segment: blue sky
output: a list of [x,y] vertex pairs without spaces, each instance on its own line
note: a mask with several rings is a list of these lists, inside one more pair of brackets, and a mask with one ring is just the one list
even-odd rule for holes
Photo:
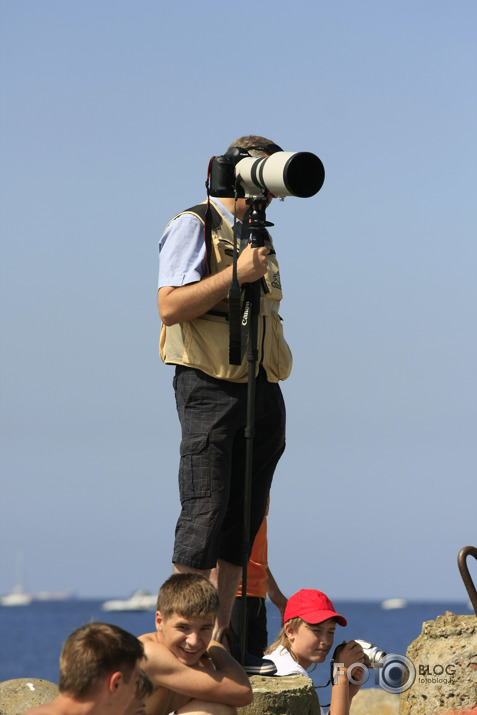
[[171,384],[173,371],[158,360],[157,243],[165,224],[178,211],[203,199],[207,162],[238,136],[255,132],[269,137],[289,151],[313,151],[323,160],[326,184],[315,197],[274,202],[267,213],[279,257],[285,296],[281,312],[294,357],[293,375],[282,385],[288,409],[287,450],[275,474],[269,522],[270,568],[287,595],[303,587],[318,587],[336,598],[467,599],[456,565],[459,548],[477,542],[475,511],[477,446],[476,127],[477,8],[473,0],[339,0],[288,4],[178,0],[174,3],[115,0],[4,0],[0,5],[1,386],[2,494],[0,505],[0,594],[14,585],[16,554],[24,554],[26,589],[72,590],[81,596],[127,595],[139,586],[154,591],[170,573],[173,532],[178,513],[177,466],[179,432]]

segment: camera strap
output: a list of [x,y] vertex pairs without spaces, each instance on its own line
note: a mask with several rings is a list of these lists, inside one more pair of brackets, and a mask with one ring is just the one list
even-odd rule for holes
[[183,211],[180,213],[190,213],[194,214],[200,219],[204,226],[206,257],[206,271],[207,275],[210,275],[210,258],[212,247],[212,229],[217,230],[220,226],[222,222],[222,217],[213,204],[208,201],[207,203],[201,203]]
[[[245,286],[245,299],[242,308],[242,290],[237,279],[237,273],[238,243],[236,229],[236,216],[234,216],[234,226],[233,230],[234,236],[233,278],[229,288],[229,363],[232,365],[241,365],[249,330],[249,323],[250,315],[249,311],[250,303],[248,296],[247,286]],[[248,243],[249,234],[248,223],[248,210],[243,218],[240,243],[242,247]]]

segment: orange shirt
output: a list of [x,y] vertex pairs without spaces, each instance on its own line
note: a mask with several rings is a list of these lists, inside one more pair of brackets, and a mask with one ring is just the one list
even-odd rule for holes
[[[268,578],[266,570],[268,566],[267,520],[268,508],[267,512],[258,531],[254,541],[247,570],[247,596],[266,598],[267,592],[267,582]],[[240,585],[236,595],[239,597],[242,595],[242,583]]]

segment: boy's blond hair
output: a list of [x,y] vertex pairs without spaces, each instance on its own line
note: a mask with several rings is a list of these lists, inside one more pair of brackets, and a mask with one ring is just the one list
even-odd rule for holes
[[157,601],[157,611],[160,611],[162,618],[166,619],[175,614],[188,617],[217,613],[219,608],[219,599],[217,591],[207,578],[195,573],[173,574],[160,588]]
[[[298,659],[294,653],[284,625],[273,643],[266,649],[265,654],[271,653],[279,647],[286,649],[297,663]],[[295,632],[305,621],[299,617],[296,617],[289,620],[286,625],[291,627]]]

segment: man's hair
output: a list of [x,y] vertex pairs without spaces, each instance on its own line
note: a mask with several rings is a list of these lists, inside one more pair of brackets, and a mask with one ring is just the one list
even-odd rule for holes
[[195,573],[181,573],[170,576],[160,588],[157,601],[157,611],[161,612],[162,619],[166,619],[175,614],[185,617],[199,616],[211,613],[216,614],[219,608],[219,599],[217,591],[207,578]]
[[228,148],[229,150],[233,147],[240,147],[247,150],[252,156],[258,156],[264,153],[271,154],[270,148],[275,147],[274,151],[279,150],[279,147],[271,140],[261,136],[255,135],[248,135],[246,136],[240,137],[233,142]]
[[60,658],[59,692],[67,694],[77,699],[84,697],[94,690],[103,679],[114,672],[121,671],[127,683],[138,661],[144,657],[144,649],[142,644],[136,637],[116,625],[94,622],[80,627],[73,631],[64,643]]

